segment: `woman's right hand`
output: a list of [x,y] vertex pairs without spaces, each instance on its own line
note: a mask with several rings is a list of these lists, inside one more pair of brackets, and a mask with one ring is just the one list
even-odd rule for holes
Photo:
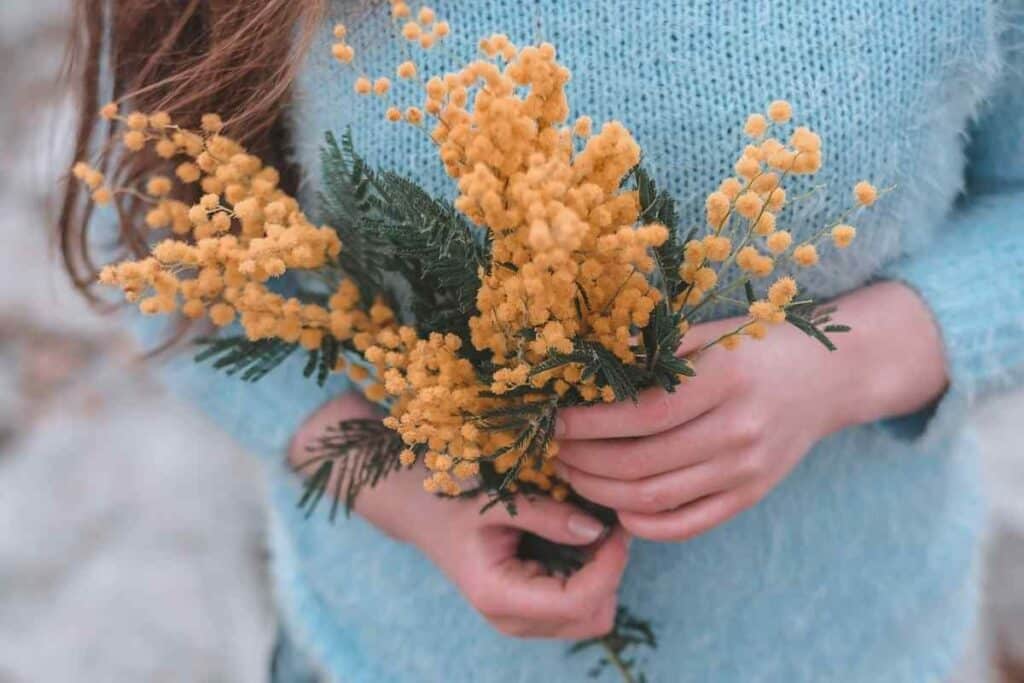
[[[516,516],[511,518],[503,506],[495,506],[482,515],[480,499],[443,499],[422,491],[423,471],[418,468],[393,473],[376,487],[360,492],[355,511],[391,537],[416,545],[456,585],[468,601],[496,630],[511,637],[581,639],[602,636],[611,630],[617,606],[617,591],[627,560],[628,534],[619,526],[606,536],[602,523],[575,507],[546,498],[519,499]],[[522,532],[529,532],[558,543],[588,547],[592,555],[583,568],[566,579],[548,575],[537,562],[520,560],[516,554]],[[356,395],[345,395],[324,405],[300,430],[293,442],[289,457],[293,464],[301,464],[306,455],[306,446],[316,440],[327,427],[347,419],[379,416],[374,407]]]

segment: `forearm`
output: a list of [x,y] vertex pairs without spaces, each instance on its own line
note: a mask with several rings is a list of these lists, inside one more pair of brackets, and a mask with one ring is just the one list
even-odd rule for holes
[[852,327],[851,332],[836,336],[837,349],[829,361],[840,375],[835,387],[842,409],[837,411],[836,429],[912,413],[929,405],[941,396],[949,381],[940,333],[928,307],[912,289],[898,282],[883,282],[857,290],[838,299],[837,321]]

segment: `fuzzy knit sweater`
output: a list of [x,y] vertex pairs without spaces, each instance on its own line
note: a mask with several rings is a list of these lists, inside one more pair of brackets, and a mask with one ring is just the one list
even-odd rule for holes
[[[469,56],[478,38],[499,30],[518,42],[551,40],[575,75],[569,92],[574,113],[623,121],[637,137],[656,178],[678,197],[686,224],[700,220],[703,197],[727,172],[741,142],[740,126],[748,113],[779,97],[792,101],[798,117],[820,131],[826,143],[824,169],[817,179],[833,188],[790,220],[798,237],[842,212],[852,181],[864,177],[899,188],[860,222],[857,242],[814,274],[801,274],[802,287],[824,298],[885,278],[903,280],[922,295],[942,331],[952,385],[938,405],[917,415],[849,429],[822,441],[766,499],[737,518],[685,544],[633,543],[620,600],[655,623],[661,647],[643,660],[651,681],[909,683],[944,680],[961,654],[977,608],[977,546],[984,516],[976,454],[963,420],[970,401],[1024,377],[1024,2],[978,0],[696,0],[590,1],[437,0],[433,5],[455,28],[447,49]],[[417,549],[386,538],[360,518],[331,524],[319,515],[307,521],[295,509],[298,484],[282,464],[285,447],[298,425],[323,402],[347,388],[340,378],[321,389],[299,376],[300,358],[255,385],[244,385],[182,358],[169,364],[166,375],[252,451],[266,457],[271,489],[273,567],[278,597],[292,641],[334,678],[345,683],[584,680],[597,654],[567,656],[564,642],[513,640],[495,633]],[[318,185],[318,149],[324,132],[353,128],[358,146],[374,164],[397,170],[450,197],[453,187],[421,133],[384,122],[378,107],[353,101],[351,78],[330,56],[330,23],[346,21],[363,70],[390,74],[405,54],[390,32],[386,3],[337,2],[302,72],[293,114],[298,158],[309,175],[307,199]],[[433,52],[419,63],[426,72],[448,65],[444,52]],[[412,85],[396,93],[411,102]]]

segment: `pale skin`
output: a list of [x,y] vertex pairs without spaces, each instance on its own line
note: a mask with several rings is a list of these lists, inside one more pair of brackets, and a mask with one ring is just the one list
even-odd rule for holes
[[[822,438],[847,427],[917,411],[939,398],[948,382],[940,335],[925,304],[905,285],[885,281],[838,298],[840,320],[855,330],[836,338],[839,350],[831,353],[790,325],[773,327],[764,341],[745,340],[736,351],[715,347],[693,357],[697,375],[672,395],[656,388],[643,393],[638,405],[623,403],[562,410],[559,415],[560,472],[579,493],[618,512],[621,525],[605,536],[598,522],[569,506],[542,499],[523,503],[516,519],[497,509],[481,517],[479,501],[446,501],[421,493],[421,472],[401,473],[360,498],[356,511],[390,536],[415,545],[440,568],[484,618],[501,632],[512,636],[577,639],[598,636],[610,630],[616,605],[616,592],[627,562],[629,535],[656,541],[684,541],[718,526],[762,500]],[[557,542],[591,546],[594,554],[583,570],[567,580],[546,576],[537,565],[515,559],[516,541],[524,529]],[[374,414],[363,400],[348,395],[326,404],[302,429],[293,443],[292,460],[300,463],[305,444],[334,421]],[[686,336],[680,353],[689,355],[736,324],[735,320],[696,325]]]

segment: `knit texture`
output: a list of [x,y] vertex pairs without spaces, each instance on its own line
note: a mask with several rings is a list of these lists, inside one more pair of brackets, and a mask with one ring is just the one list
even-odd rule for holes
[[[755,508],[687,544],[634,543],[621,599],[656,624],[662,645],[644,666],[654,681],[781,681],[901,682],[944,681],[965,644],[976,601],[975,558],[983,516],[976,460],[962,421],[968,402],[994,389],[1019,384],[1024,374],[1024,61],[1014,30],[1022,6],[975,0],[756,1],[660,0],[570,3],[563,0],[446,0],[433,3],[456,31],[448,46],[461,55],[472,54],[477,38],[503,30],[515,41],[551,40],[575,75],[569,93],[576,114],[624,121],[639,141],[656,178],[680,200],[684,224],[700,222],[704,194],[730,169],[745,116],[780,96],[825,139],[825,170],[813,180],[833,188],[802,204],[787,227],[804,236],[849,205],[849,185],[863,177],[899,189],[858,222],[858,240],[819,271],[799,274],[803,288],[819,296],[831,296],[882,278],[900,278],[922,294],[941,328],[952,377],[951,388],[936,409],[910,418],[851,429],[821,442],[783,483]],[[211,371],[177,361],[168,378],[196,394],[214,418],[271,461],[274,566],[279,596],[292,634],[308,654],[344,682],[584,680],[593,653],[567,658],[563,643],[512,640],[496,635],[418,551],[383,537],[364,521],[304,520],[294,507],[299,485],[277,460],[300,421],[343,384],[320,390],[285,367],[253,387],[215,378]],[[409,175],[436,193],[452,196],[452,185],[422,133],[383,121],[381,108],[352,94],[350,77],[330,57],[330,26],[326,24],[301,76],[294,116],[298,160],[308,172],[307,201],[319,185],[318,151],[324,132],[353,128],[357,146],[372,163]],[[347,22],[360,67],[375,75],[389,73],[406,55],[392,36],[385,3],[334,3],[332,19]],[[442,51],[419,60],[422,71],[436,71],[448,63]],[[395,96],[411,103],[413,86],[398,85]]]

